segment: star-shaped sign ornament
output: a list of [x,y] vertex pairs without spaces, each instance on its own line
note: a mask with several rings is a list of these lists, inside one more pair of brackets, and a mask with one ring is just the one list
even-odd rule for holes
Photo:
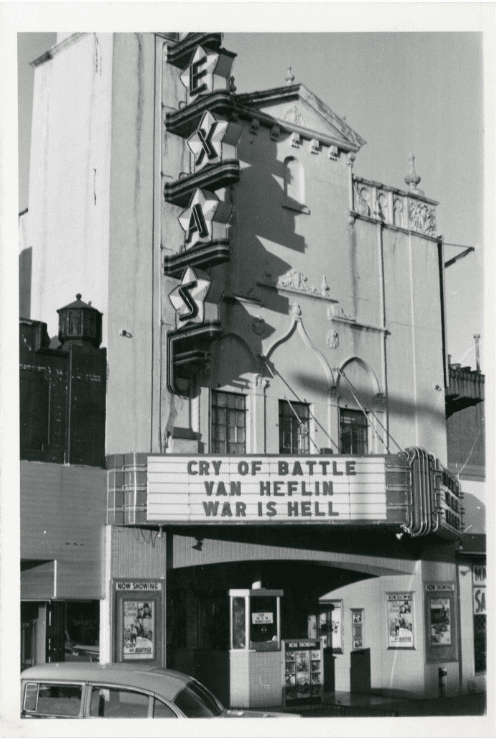
[[197,170],[222,158],[222,143],[228,127],[228,121],[222,120],[218,120],[207,110],[203,116],[197,129],[189,139],[187,143],[195,158],[195,169]]
[[176,324],[178,328],[186,325],[189,323],[202,323],[204,319],[204,303],[212,282],[204,272],[188,267],[183,276],[181,283],[169,293],[169,298],[176,312]]
[[211,242],[213,230],[212,223],[220,202],[218,198],[214,193],[198,188],[194,193],[189,206],[179,216],[179,222],[185,233],[185,240],[186,248],[190,248],[198,244]]
[[228,81],[231,71],[233,59],[230,55],[217,53],[207,50],[200,46],[198,46],[189,65],[181,72],[180,79],[187,89],[188,93],[188,102],[194,101],[198,95],[211,93],[216,89],[228,89]]

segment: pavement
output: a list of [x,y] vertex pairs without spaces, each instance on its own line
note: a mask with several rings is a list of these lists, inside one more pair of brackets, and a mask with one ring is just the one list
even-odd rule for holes
[[326,697],[326,702],[318,706],[274,708],[274,710],[297,713],[304,717],[380,717],[395,716],[399,717],[418,716],[484,716],[486,712],[486,693],[474,693],[445,698],[421,699],[406,699],[402,697],[393,698],[376,694],[363,694],[335,693]]

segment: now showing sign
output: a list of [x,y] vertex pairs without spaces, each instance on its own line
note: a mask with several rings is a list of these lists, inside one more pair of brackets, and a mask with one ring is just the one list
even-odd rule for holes
[[386,521],[386,485],[385,460],[383,456],[362,458],[310,456],[301,457],[257,456],[166,456],[148,456],[147,497],[147,519],[151,522],[237,523],[292,522],[336,523]]

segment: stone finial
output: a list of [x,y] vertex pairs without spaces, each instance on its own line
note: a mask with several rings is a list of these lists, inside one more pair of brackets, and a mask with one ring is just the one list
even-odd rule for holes
[[407,185],[412,192],[418,192],[417,187],[421,180],[421,177],[416,173],[415,166],[415,156],[411,153],[409,159],[411,165],[409,173],[405,176],[404,180]]
[[295,77],[292,73],[292,69],[290,65],[286,70],[285,80],[287,85],[291,85],[294,83]]

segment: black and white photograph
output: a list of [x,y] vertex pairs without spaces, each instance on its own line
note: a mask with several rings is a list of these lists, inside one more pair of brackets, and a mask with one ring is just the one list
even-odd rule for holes
[[[486,377],[493,368],[494,324],[486,319],[494,280],[494,3],[260,3],[5,3],[3,91],[14,94],[0,122],[3,155],[1,283],[2,301],[2,503],[0,655],[6,736],[233,736],[266,736],[490,736],[495,729],[488,640],[486,526],[493,512],[486,474]],[[224,719],[252,719],[252,723],[222,724]],[[202,719],[177,725],[168,718]]]

